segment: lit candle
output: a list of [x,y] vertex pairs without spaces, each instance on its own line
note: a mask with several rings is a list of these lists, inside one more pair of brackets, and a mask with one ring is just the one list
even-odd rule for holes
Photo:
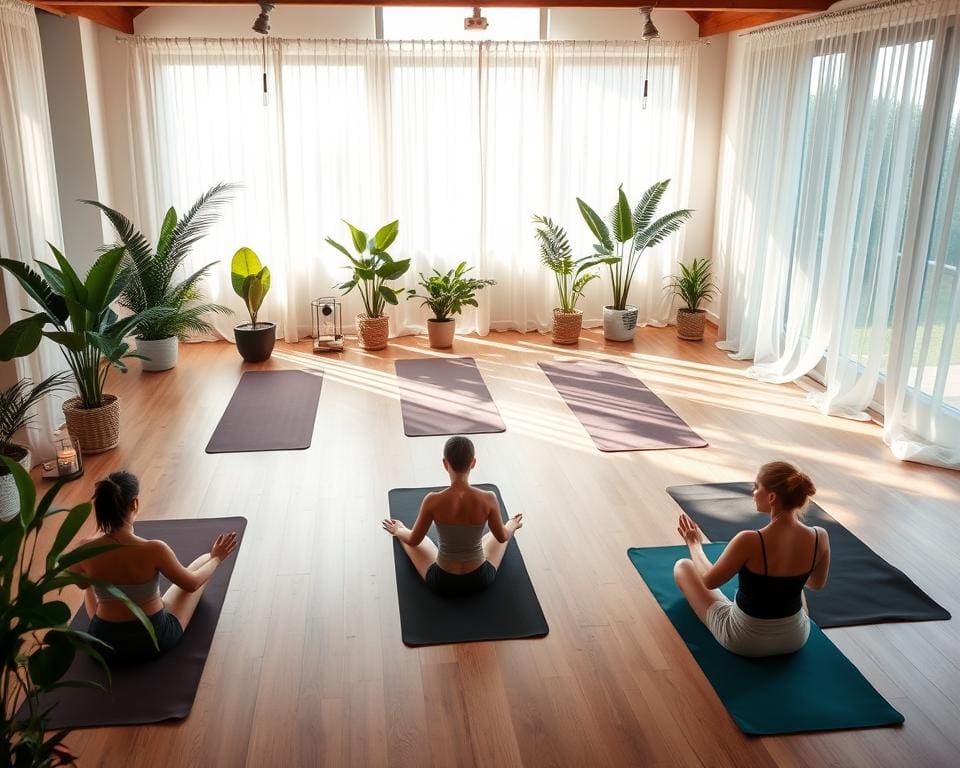
[[76,451],[72,448],[64,448],[57,451],[57,459],[58,471],[60,475],[66,475],[74,473],[78,470]]

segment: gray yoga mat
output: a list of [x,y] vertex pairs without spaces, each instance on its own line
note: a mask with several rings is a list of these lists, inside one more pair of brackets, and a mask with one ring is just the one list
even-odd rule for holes
[[[187,717],[193,704],[243,538],[247,521],[244,517],[205,518],[136,522],[138,536],[166,541],[185,565],[207,552],[218,534],[233,531],[238,533],[238,549],[221,564],[209,581],[194,615],[179,644],[156,660],[142,664],[111,669],[112,685],[105,691],[92,688],[62,688],[42,698],[42,707],[53,707],[48,720],[48,729],[144,724]],[[63,679],[92,681],[106,686],[106,677],[102,668],[83,653],[78,655]],[[90,620],[82,606],[70,626],[85,632]],[[165,592],[170,582],[161,577],[161,590]]]
[[[803,519],[808,524],[823,527],[829,536],[831,555],[830,573],[827,584],[821,591],[806,590],[809,615],[823,628],[906,621],[950,620],[951,615],[902,572],[883,559],[818,505],[811,501]],[[752,496],[752,482],[672,486],[666,491],[712,541],[728,541],[740,531],[761,528],[770,520],[766,515],[757,511]]]
[[538,363],[563,399],[580,421],[600,451],[606,452],[704,447],[708,444],[623,364],[611,361],[556,361]]
[[443,357],[436,358],[396,360],[395,364],[400,386],[402,418],[405,436],[431,436],[505,432],[505,426],[473,358],[467,357]]
[[[511,539],[493,583],[487,589],[473,595],[455,598],[441,596],[428,588],[398,541],[394,540],[394,555],[402,638],[405,645],[414,646],[539,637],[548,634],[549,628],[515,538]],[[425,495],[442,487],[393,489],[389,493],[390,516],[412,528]],[[497,493],[503,520],[508,519],[504,504],[496,485],[481,484],[476,487]],[[428,534],[436,542],[436,529],[432,525]]]
[[279,370],[275,371],[249,371],[243,374],[225,411],[206,448],[206,453],[250,452],[280,450],[301,450],[310,447],[322,384],[322,371]]

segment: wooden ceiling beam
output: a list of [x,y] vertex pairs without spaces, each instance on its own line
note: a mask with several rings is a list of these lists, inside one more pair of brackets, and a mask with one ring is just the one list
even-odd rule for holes
[[[674,10],[715,12],[720,11],[736,12],[795,13],[824,11],[830,6],[832,0],[654,0],[656,10]],[[254,5],[253,1],[243,2],[239,0],[40,0],[45,6],[64,8],[74,6],[90,7],[109,6],[151,7],[155,6],[224,5]],[[643,0],[544,0],[480,0],[482,8],[509,7],[590,8],[639,8]],[[278,5],[317,6],[368,6],[372,5],[397,6],[467,7],[476,5],[477,0],[333,0],[272,0]]]
[[801,15],[795,12],[746,12],[742,13],[724,12],[699,13],[694,19],[698,24],[700,37],[704,38],[713,35],[741,30]]
[[145,10],[145,7],[123,6],[113,6],[104,4],[92,5],[75,5],[63,6],[53,5],[46,2],[35,2],[29,1],[37,8],[59,16],[70,15],[88,19],[99,25],[128,34],[134,34],[134,28],[133,19]]

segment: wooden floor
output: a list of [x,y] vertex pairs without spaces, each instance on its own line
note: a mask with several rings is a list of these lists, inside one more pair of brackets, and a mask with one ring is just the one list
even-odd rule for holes
[[[478,466],[473,480],[499,484],[510,513],[525,513],[519,543],[552,631],[543,639],[410,649],[401,644],[391,541],[380,529],[389,488],[440,484],[442,438],[404,438],[392,359],[434,355],[423,338],[396,339],[385,353],[364,353],[352,347],[338,357],[313,356],[308,342],[279,346],[268,363],[251,368],[323,368],[325,376],[312,448],[299,452],[205,455],[205,446],[244,367],[229,343],[181,346],[181,364],[170,373],[115,376],[108,388],[122,397],[123,433],[119,449],[89,460],[86,477],[71,486],[66,501],[89,497],[94,480],[113,469],[128,468],[142,477],[142,519],[245,515],[249,525],[193,711],[183,723],[78,731],[67,741],[81,756],[80,766],[629,766],[960,766],[960,632],[957,621],[831,629],[828,635],[907,719],[903,728],[756,739],[742,736],[624,553],[629,546],[677,544],[676,508],[663,489],[671,484],[750,480],[761,463],[778,457],[799,463],[816,479],[819,504],[958,616],[957,554],[960,550],[960,474],[896,461],[884,446],[878,426],[824,417],[806,405],[801,389],[754,382],[710,343],[678,342],[673,329],[644,328],[633,345],[605,344],[597,331],[586,332],[579,349],[560,349],[538,334],[458,338],[454,353],[475,357],[508,427],[505,434],[477,436]],[[565,355],[589,359],[611,354],[626,363],[711,444],[707,449],[600,454],[535,363]]]

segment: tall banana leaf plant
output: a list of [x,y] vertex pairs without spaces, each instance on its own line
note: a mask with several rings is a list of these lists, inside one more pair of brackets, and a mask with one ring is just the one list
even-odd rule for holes
[[600,256],[613,258],[607,261],[613,289],[613,309],[625,311],[634,274],[645,249],[658,245],[681,228],[684,223],[690,219],[693,213],[692,209],[680,209],[655,218],[657,208],[669,185],[670,179],[655,183],[646,191],[633,211],[621,186],[618,190],[618,199],[612,208],[606,223],[583,199],[577,198],[577,203],[584,220],[597,241],[593,248]]
[[119,277],[125,248],[114,248],[100,255],[82,280],[61,252],[53,245],[49,244],[59,269],[47,263],[37,262],[40,274],[20,261],[0,258],[0,267],[14,276],[26,292],[39,306],[39,312],[28,311],[28,316],[11,324],[0,336],[0,360],[4,361],[32,354],[45,336],[60,346],[75,380],[83,409],[99,408],[104,405],[104,385],[110,366],[126,373],[125,357],[132,356],[124,339],[141,323],[155,319],[167,310],[161,308],[135,313],[121,319],[110,306],[123,290],[124,282]]

